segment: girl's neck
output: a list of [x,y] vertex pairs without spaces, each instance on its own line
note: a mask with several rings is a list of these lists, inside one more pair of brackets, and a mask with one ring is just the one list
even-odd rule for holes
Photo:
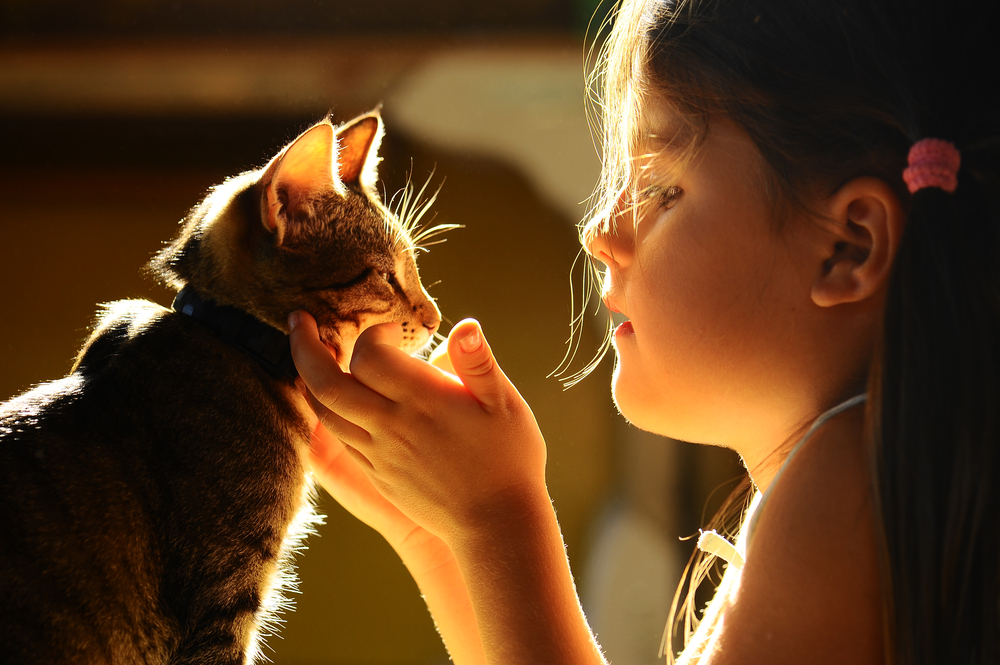
[[865,394],[860,394],[843,401],[817,415],[792,427],[789,434],[780,439],[781,443],[768,450],[766,445],[747,445],[745,453],[737,447],[755,487],[762,492],[766,492],[801,445],[810,439],[847,438],[860,441],[862,435],[863,415],[859,410],[858,417],[840,418],[836,427],[823,427],[829,422],[835,420],[845,411],[854,411],[856,407],[864,404]]

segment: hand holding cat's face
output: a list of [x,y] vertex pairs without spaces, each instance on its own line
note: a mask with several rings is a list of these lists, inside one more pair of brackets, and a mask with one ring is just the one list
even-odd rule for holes
[[344,374],[319,340],[314,322],[303,314],[292,331],[292,349],[299,372],[309,391],[311,404],[322,422],[340,440],[380,494],[408,518],[454,547],[478,535],[503,533],[516,526],[521,512],[550,504],[544,493],[545,444],[529,409],[497,365],[477,323],[466,320],[454,328],[448,342],[449,357],[456,372],[454,376],[396,349],[398,326],[377,326],[360,335],[349,374]]

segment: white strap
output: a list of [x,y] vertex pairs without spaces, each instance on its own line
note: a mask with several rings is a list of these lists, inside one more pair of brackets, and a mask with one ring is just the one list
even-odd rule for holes
[[[741,542],[743,548],[753,531],[762,509],[776,483],[794,457],[815,432],[833,417],[846,410],[865,402],[867,395],[861,394],[847,400],[824,413],[816,419],[806,433],[792,449],[766,491],[762,496],[758,493],[752,506],[745,517],[744,523],[746,527]],[[698,549],[708,554],[716,556],[726,561],[737,570],[741,570],[745,563],[745,558],[738,548],[714,530],[701,532],[697,545]]]
[[745,563],[744,558],[733,544],[713,530],[701,531],[701,534],[697,542],[697,546],[702,552],[719,557],[727,562],[738,570],[742,569]]
[[810,439],[816,431],[837,415],[851,408],[866,403],[867,394],[860,394],[849,399],[828,410],[816,419],[806,433],[793,448],[784,461],[762,497],[758,508],[750,518],[745,521],[745,529],[748,541],[752,535],[764,506],[768,500],[775,486],[793,459]]

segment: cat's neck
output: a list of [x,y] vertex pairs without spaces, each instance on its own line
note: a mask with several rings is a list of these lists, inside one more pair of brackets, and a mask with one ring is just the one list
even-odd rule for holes
[[171,307],[177,312],[188,316],[209,328],[224,341],[246,353],[274,378],[296,378],[298,374],[292,359],[288,335],[261,321],[244,311],[234,307],[219,305],[212,301],[202,298],[189,284],[178,293]]

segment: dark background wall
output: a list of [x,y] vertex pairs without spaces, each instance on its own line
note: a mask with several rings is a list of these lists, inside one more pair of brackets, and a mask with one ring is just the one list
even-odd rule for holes
[[395,33],[434,35],[452,35],[463,32],[497,35],[518,32],[583,32],[600,0],[509,0],[505,2],[470,2],[466,0],[423,0],[419,3],[400,0],[379,0],[375,2],[344,2],[336,0],[289,0],[279,3],[263,0],[211,0],[196,2],[192,0],[97,0],[86,3],[74,3],[63,0],[5,0],[0,10],[0,34],[14,38],[68,36],[134,37],[138,35],[164,35],[221,37],[236,35],[333,35],[369,33],[385,36]]

